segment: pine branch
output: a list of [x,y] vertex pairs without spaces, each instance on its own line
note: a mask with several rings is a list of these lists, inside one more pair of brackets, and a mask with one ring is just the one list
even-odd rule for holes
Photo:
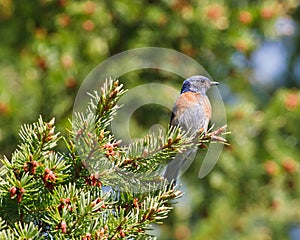
[[70,132],[73,142],[76,144],[80,137],[88,140],[89,134],[93,134],[96,140],[99,142],[107,141],[107,138],[110,137],[110,133],[107,129],[117,111],[121,107],[117,105],[117,103],[120,97],[127,91],[123,89],[123,84],[119,84],[118,80],[113,81],[113,79],[106,79],[104,84],[101,88],[101,95],[96,90],[92,93],[87,93],[90,95],[91,99],[87,108],[86,113],[75,113],[75,117],[72,121],[72,129]]
[[[116,189],[122,188],[127,190],[134,186],[141,191],[143,189],[147,188],[151,181],[160,181],[162,168],[168,163],[169,159],[173,157],[179,152],[183,151],[192,144],[192,141],[185,135],[181,133],[179,128],[171,128],[167,134],[168,135],[149,135],[142,139],[133,143],[127,147],[118,147],[118,142],[100,144],[95,141],[90,141],[91,144],[86,144],[86,150],[82,151],[88,153],[84,158],[83,164],[92,174],[85,179],[92,184],[98,183],[103,186],[110,186]],[[84,146],[83,142],[80,146]]]
[[22,141],[9,160],[6,156],[2,160],[3,166],[0,170],[0,216],[7,221],[0,223],[0,237],[7,239],[17,238],[22,239],[36,238],[51,239],[152,239],[145,231],[150,228],[152,223],[160,223],[165,219],[172,208],[170,200],[178,198],[183,194],[177,188],[171,185],[161,177],[161,170],[175,155],[197,145],[202,146],[209,141],[226,142],[220,135],[225,134],[225,127],[197,136],[198,143],[194,137],[188,136],[177,127],[171,127],[165,136],[161,131],[158,135],[152,134],[127,146],[120,146],[120,141],[116,140],[107,128],[119,108],[117,104],[118,100],[125,92],[116,80],[108,79],[101,89],[101,93],[94,92],[91,96],[91,100],[85,113],[75,113],[69,138],[64,139],[69,151],[63,154],[55,152],[54,149],[61,138],[54,130],[54,119],[45,124],[40,116],[37,123],[21,126],[20,137]]
[[78,237],[84,233],[89,231],[91,226],[100,227],[102,221],[101,219],[103,216],[103,209],[108,205],[107,200],[109,198],[109,194],[105,195],[99,190],[96,195],[90,191],[84,192],[80,192],[75,184],[70,184],[66,187],[62,186],[55,189],[53,194],[54,198],[52,204],[43,218],[44,221],[48,223],[51,228],[51,234],[63,237],[64,233],[69,236]]
[[[126,192],[122,192],[120,196],[118,208],[116,210],[118,218],[118,221],[113,223],[115,227],[107,234],[109,238],[117,238],[124,237],[128,238],[133,237],[135,238],[142,234],[146,238],[145,231],[152,223],[161,223],[162,220],[167,217],[168,212],[173,208],[169,206],[168,201],[171,199],[179,198],[182,194],[178,189],[170,187],[170,185],[165,181],[159,188],[151,187],[148,192],[140,193],[136,193],[130,196]],[[134,199],[129,205],[129,199]],[[158,190],[152,190],[154,189],[160,189]]]
[[116,111],[121,107],[117,105],[119,98],[127,91],[123,89],[123,85],[119,84],[118,80],[114,80],[110,78],[106,80],[104,84],[101,88],[101,95],[96,91],[95,90],[93,94],[89,93],[91,97],[90,106],[89,104],[87,111],[90,113],[94,113],[96,117],[97,115],[96,124],[97,124],[96,129],[104,129],[109,126],[109,125],[113,119],[113,117],[116,113]]
[[52,150],[60,139],[59,133],[55,133],[54,119],[47,123],[43,122],[41,116],[37,123],[25,125],[21,127],[20,136],[22,141],[16,151],[12,155],[10,160],[6,156],[1,160],[3,165],[1,170],[0,185],[0,193],[2,199],[0,209],[0,213],[6,214],[7,209],[11,209],[11,212],[6,219],[9,221],[14,221],[18,219],[22,222],[38,218],[37,212],[44,208],[47,203],[47,193],[53,190],[55,186],[66,181],[68,178],[69,165],[56,153]]
[[[117,166],[124,169],[135,172],[146,172],[148,171],[153,172],[157,170],[161,167],[168,163],[165,161],[175,156],[179,152],[183,151],[183,150],[191,145],[191,139],[185,135],[181,133],[178,127],[175,128],[173,127],[169,129],[169,130],[165,136],[160,131],[158,136],[154,135],[156,134],[148,135],[142,139],[131,144],[127,147],[124,148],[124,159]],[[151,162],[151,164],[147,163]]]
[[107,79],[101,89],[101,95],[96,91],[92,94],[88,94],[91,96],[91,100],[87,109],[86,113],[75,113],[75,117],[72,122],[72,130],[69,131],[71,136],[68,146],[71,154],[69,157],[71,157],[75,174],[74,178],[83,177],[87,182],[91,177],[93,182],[94,177],[85,173],[85,171],[81,171],[81,169],[87,169],[91,172],[108,172],[115,167],[114,163],[106,159],[107,155],[106,152],[110,145],[114,140],[107,128],[119,108],[117,101],[126,91],[122,89],[123,85],[119,85],[119,82],[111,79]]

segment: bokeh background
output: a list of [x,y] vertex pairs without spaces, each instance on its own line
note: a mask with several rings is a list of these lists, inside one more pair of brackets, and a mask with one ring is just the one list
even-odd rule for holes
[[[64,133],[71,115],[74,98],[81,83],[89,72],[101,62],[113,55],[133,48],[154,46],[174,49],[191,57],[201,64],[215,80],[221,82],[219,89],[225,102],[229,129],[232,133],[229,137],[231,145],[225,148],[216,166],[210,174],[203,179],[197,178],[204,152],[200,150],[197,159],[185,174],[181,181],[185,194],[163,226],[156,228],[155,233],[159,239],[222,239],[239,240],[300,239],[300,184],[299,180],[300,148],[300,5],[298,0],[226,0],[103,0],[95,1],[47,0],[0,0],[0,155],[10,155],[18,143],[18,132],[21,124],[34,122],[40,114],[47,120],[55,116],[58,129]],[[170,111],[155,104],[139,108],[132,117],[131,130],[136,137],[144,136],[153,124],[168,125]],[[151,82],[165,83],[179,89],[183,80],[170,73],[151,69],[132,72],[121,77],[121,82],[128,88]]]

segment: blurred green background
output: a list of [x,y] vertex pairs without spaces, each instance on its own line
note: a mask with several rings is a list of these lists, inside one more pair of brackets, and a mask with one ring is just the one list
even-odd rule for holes
[[[60,0],[0,0],[0,155],[10,155],[18,143],[18,132],[21,124],[35,122],[40,114],[47,120],[55,116],[60,132],[69,127],[68,120],[71,116],[74,99],[83,79],[97,65],[114,54],[135,48],[153,46],[174,49],[191,57],[201,64],[215,80],[221,82],[219,88],[226,106],[229,129],[232,133],[229,137],[231,146],[225,148],[216,166],[210,174],[202,180],[197,177],[204,151],[199,152],[197,159],[182,178],[183,189],[186,193],[163,226],[156,228],[158,239],[235,239],[239,240],[300,239],[300,184],[299,180],[300,142],[300,8],[298,0],[273,1],[239,0],[116,0],[82,1]],[[133,116],[131,127],[136,136],[143,136],[153,124],[168,125],[170,111],[155,105],[142,107]],[[153,70],[141,70],[123,76],[119,79],[128,88],[151,82],[165,83],[180,89],[183,79],[169,73]]]

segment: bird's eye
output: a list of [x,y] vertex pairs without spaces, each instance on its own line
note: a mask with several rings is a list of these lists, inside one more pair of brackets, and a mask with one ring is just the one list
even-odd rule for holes
[[201,79],[201,83],[204,83],[206,81],[203,79]]

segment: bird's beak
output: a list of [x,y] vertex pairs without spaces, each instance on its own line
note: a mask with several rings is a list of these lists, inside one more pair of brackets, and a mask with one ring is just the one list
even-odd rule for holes
[[213,81],[209,84],[212,85],[219,85],[219,82],[213,82]]

